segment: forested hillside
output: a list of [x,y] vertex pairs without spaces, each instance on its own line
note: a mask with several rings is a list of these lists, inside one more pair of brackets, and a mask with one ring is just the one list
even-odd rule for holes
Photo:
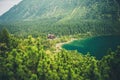
[[28,38],[23,39],[12,36],[14,35],[9,34],[7,30],[5,29],[3,29],[0,34],[0,79],[3,80],[119,80],[120,78],[119,74],[120,72],[120,50],[120,46],[117,47],[119,48],[115,51],[109,51],[107,55],[105,56],[100,60],[98,60],[94,57],[89,54],[86,55],[78,54],[78,52],[74,51],[70,51],[62,50],[58,52],[54,52],[56,51],[51,47],[55,45],[53,45],[52,40],[48,40],[44,37],[40,36],[41,37],[33,38],[32,36],[28,36]]
[[[20,34],[21,36],[26,35],[28,35],[30,32],[32,35],[36,35],[42,33],[48,34],[49,33],[53,33],[57,35],[66,35],[82,33],[90,32],[93,34],[97,35],[102,34],[100,35],[111,34],[120,34],[120,26],[119,28],[120,22],[120,5],[118,0],[61,0],[45,0],[47,1],[41,0],[24,0],[19,4],[17,5],[12,8],[7,12],[0,17],[0,22],[2,26],[0,26],[0,28],[3,27],[7,27],[10,31],[12,33],[17,34],[15,35]],[[32,34],[31,32],[32,30]]]
[[[83,54],[76,51],[68,51],[56,46],[58,43],[62,44],[73,39],[79,39],[93,36],[112,35],[120,35],[120,0],[23,0],[17,5],[16,5],[0,17],[0,80],[120,80],[120,44],[115,51],[109,50],[102,59],[98,60],[95,56],[91,56],[90,53]],[[53,36],[53,38],[49,38],[49,34]]]

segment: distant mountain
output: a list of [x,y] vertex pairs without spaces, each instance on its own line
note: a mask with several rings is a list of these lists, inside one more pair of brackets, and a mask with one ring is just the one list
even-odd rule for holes
[[23,20],[28,21],[42,19],[57,18],[62,18],[69,14],[79,5],[78,0],[23,0],[20,4],[15,6],[10,10],[2,16],[1,17],[2,20],[4,21],[8,21]]
[[105,19],[109,18],[109,19],[114,17],[114,19],[117,18],[119,18],[119,3],[115,0],[24,0],[19,4],[17,5],[10,9],[10,10],[0,17],[1,20],[4,21],[30,21],[42,19],[47,19],[54,18],[59,20],[57,21],[66,20],[70,20],[74,18],[75,19],[80,18],[84,19],[88,18],[97,19],[101,19],[105,18]]
[[[78,23],[83,23],[83,22],[87,24],[87,21],[94,22],[106,22],[104,21],[111,22],[118,22],[119,24],[120,18],[120,1],[118,0],[23,0],[17,5],[12,8],[7,12],[0,17],[0,22],[3,23],[12,23],[21,22],[21,20],[23,25],[23,22],[26,26],[26,21],[28,25],[29,21],[31,23],[36,23],[35,25],[39,23],[39,27],[40,27],[42,23],[43,26],[45,24],[50,25],[52,24],[57,25],[61,25],[68,24],[77,25],[81,26],[82,25]],[[111,25],[113,23],[109,24],[108,22],[107,24]],[[115,25],[117,23],[114,23],[114,27]],[[101,26],[103,25],[105,24],[101,24]],[[22,23],[18,23],[20,24]],[[115,28],[114,30],[116,30]],[[87,31],[89,31],[88,29]]]

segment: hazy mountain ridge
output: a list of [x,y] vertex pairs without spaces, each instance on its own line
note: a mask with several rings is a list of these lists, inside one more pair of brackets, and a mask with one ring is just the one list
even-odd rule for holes
[[[58,0],[60,1],[56,0],[33,0],[35,1],[31,0],[32,1],[28,0],[23,0],[21,3],[13,7],[13,8],[3,15],[2,15],[0,19],[4,21],[10,21],[23,20],[21,21],[25,20],[29,20],[27,21],[32,20],[50,18],[58,18],[62,19],[66,17],[67,16],[75,18],[88,18],[92,17],[96,19],[99,19],[101,16],[106,16],[106,15],[110,17],[111,15],[112,17],[113,13],[112,15],[113,11],[115,16],[116,15],[118,17],[117,11],[118,7],[115,1],[115,0],[86,0],[82,1],[84,0]],[[104,12],[100,9],[103,9],[104,6]],[[110,9],[110,10],[108,9],[109,7]],[[96,14],[94,15],[91,14]],[[98,17],[99,15],[100,17]]]
[[[58,1],[56,0],[36,0],[34,1],[30,0],[32,1],[28,0],[23,0],[20,4],[14,7],[9,11],[2,16],[1,18],[4,20],[14,20],[14,19],[18,20],[23,19],[21,20],[30,19],[34,19],[32,18],[37,19],[44,18],[48,17],[46,18],[52,17],[56,17],[60,15],[61,16],[67,14],[68,14],[68,10],[69,12],[71,7],[72,8],[68,2],[67,1],[69,0]],[[65,7],[67,7],[66,9],[65,11]],[[15,16],[14,17],[14,18],[11,17]],[[69,9],[67,9],[68,7]],[[67,5],[66,4],[67,2]],[[64,11],[64,14],[63,13]]]

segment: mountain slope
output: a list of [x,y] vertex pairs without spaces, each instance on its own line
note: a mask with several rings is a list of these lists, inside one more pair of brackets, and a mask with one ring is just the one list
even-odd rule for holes
[[[28,28],[34,30],[32,31],[36,30],[37,32],[58,33],[58,30],[59,32],[61,28],[58,27],[62,26],[62,29],[66,29],[65,30],[69,31],[65,34],[73,33],[71,34],[77,33],[90,32],[94,32],[94,33],[98,32],[102,33],[108,33],[108,34],[112,32],[114,33],[114,32],[118,34],[118,32],[120,32],[119,26],[120,12],[120,4],[118,0],[24,0],[19,4],[17,5],[10,9],[10,10],[0,17],[0,22],[3,23],[9,23],[7,28],[11,30],[13,33],[18,31],[18,27],[24,32],[26,32],[26,28],[28,31]],[[8,26],[12,23],[12,28]],[[62,33],[59,34],[64,34],[64,30],[63,31]],[[72,31],[69,29],[73,29]],[[15,27],[13,27],[14,24]],[[107,28],[108,30],[108,31],[106,30]],[[15,28],[14,30],[12,29]],[[109,30],[108,28],[109,26]],[[44,27],[46,28],[43,28]],[[66,28],[67,27],[69,28]],[[43,30],[40,30],[41,29]],[[54,29],[56,30],[53,30]]]
[[[4,21],[4,19],[7,20],[16,20],[14,19],[19,20],[22,20],[20,19],[24,20],[28,19],[29,20],[34,18],[35,19],[47,18],[60,16],[58,17],[60,17],[69,13],[74,7],[75,6],[70,6],[76,4],[74,3],[69,3],[70,0],[58,0],[60,1],[54,0],[34,0],[36,1],[30,0],[32,1],[28,0],[23,0],[20,4],[14,7],[9,11],[1,17]],[[75,0],[74,2],[76,2]],[[14,15],[14,18],[13,17]]]
[[[29,20],[27,21],[31,20],[51,18],[56,18],[60,19],[65,17],[69,15],[69,17],[75,17],[73,18],[80,17],[78,18],[85,17],[83,18],[87,17],[98,18],[102,17],[102,15],[105,17],[109,16],[113,16],[113,14],[118,17],[118,13],[119,13],[118,9],[118,5],[115,0],[83,0],[85,1],[81,0],[23,0],[20,4],[15,6],[10,10],[6,13],[0,17],[1,20],[6,21],[24,20]],[[100,17],[97,16],[101,15],[100,16]]]

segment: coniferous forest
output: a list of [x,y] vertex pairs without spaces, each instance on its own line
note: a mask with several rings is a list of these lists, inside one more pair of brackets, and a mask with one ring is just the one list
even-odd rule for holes
[[108,51],[107,55],[105,56],[100,60],[98,60],[94,57],[89,54],[84,55],[80,54],[79,55],[77,51],[71,51],[63,50],[56,52],[55,53],[55,49],[51,47],[55,44],[50,40],[47,40],[46,37],[41,37],[33,38],[32,36],[28,36],[28,38],[24,38],[22,39],[14,36],[10,34],[9,33],[6,29],[4,29],[1,31],[0,38],[0,79],[3,80],[116,80],[120,79],[119,72],[120,74],[120,50],[120,46],[114,51]]
[[89,51],[85,54],[81,53],[76,50],[67,50],[62,48],[62,45],[56,47],[57,44],[64,44],[68,43],[73,39],[78,39],[76,40],[87,38],[99,36],[113,35],[120,35],[120,0],[22,0],[19,4],[14,6],[7,12],[0,16],[0,80],[120,80],[120,45],[116,46],[116,50],[111,49],[111,46],[104,55],[101,59],[97,59],[94,55],[93,57]]

